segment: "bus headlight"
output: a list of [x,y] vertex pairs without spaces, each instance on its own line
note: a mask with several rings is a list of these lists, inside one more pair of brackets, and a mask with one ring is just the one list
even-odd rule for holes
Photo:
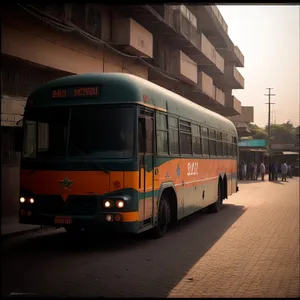
[[119,208],[123,208],[124,206],[124,201],[122,200],[118,200],[116,204],[117,207]]
[[33,204],[34,203],[34,199],[32,198],[31,197],[29,201],[31,201],[29,202]]
[[111,202],[109,200],[105,200],[104,203],[104,207],[107,208],[111,207]]
[[20,200],[21,203],[24,203],[25,202],[25,198],[23,197],[21,197]]

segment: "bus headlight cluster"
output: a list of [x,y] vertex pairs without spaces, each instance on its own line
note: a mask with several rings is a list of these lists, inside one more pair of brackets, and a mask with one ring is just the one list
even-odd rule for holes
[[124,208],[125,204],[124,200],[118,200],[115,202],[112,200],[104,200],[103,204],[104,208],[110,208],[114,206],[118,208]]
[[[25,203],[26,202],[26,198],[24,197],[20,197],[20,201],[21,203]],[[27,201],[32,204],[35,202],[34,198],[29,198]]]

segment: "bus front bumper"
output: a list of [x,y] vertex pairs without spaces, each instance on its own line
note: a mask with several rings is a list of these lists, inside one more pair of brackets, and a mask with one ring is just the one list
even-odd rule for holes
[[[28,215],[28,211],[24,213],[20,208],[19,219],[19,223],[24,224],[51,226],[59,228],[60,227],[72,226],[80,228],[84,228],[88,230],[93,230],[103,232],[130,233],[138,233],[139,227],[138,216],[138,212],[120,212],[116,213],[108,212],[103,213],[103,212],[97,214],[93,216],[69,215],[62,215],[36,214],[32,213]],[[112,217],[108,217],[109,214]]]

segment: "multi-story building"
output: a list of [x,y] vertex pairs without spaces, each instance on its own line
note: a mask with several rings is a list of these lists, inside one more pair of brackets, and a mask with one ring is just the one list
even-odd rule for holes
[[67,75],[94,72],[124,72],[134,74],[154,82],[214,111],[228,117],[241,114],[242,110],[241,102],[232,95],[232,89],[244,89],[244,79],[236,67],[244,67],[244,58],[238,47],[231,41],[226,24],[216,6],[170,5],[135,5],[107,6],[99,4],[69,4],[22,4],[7,6],[1,10],[2,28],[1,70],[2,104],[1,115],[3,179],[5,180],[2,197],[4,206],[1,211],[5,214],[14,213],[18,204],[18,168],[19,154],[14,152],[13,147],[14,142],[13,135],[14,128],[20,125],[27,94],[46,81]]

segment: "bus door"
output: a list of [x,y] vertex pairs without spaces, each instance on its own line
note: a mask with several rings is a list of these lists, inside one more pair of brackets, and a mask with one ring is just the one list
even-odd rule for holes
[[138,132],[139,174],[139,214],[140,228],[149,224],[152,223],[153,212],[154,190],[153,188],[154,184],[154,174],[153,170],[154,164],[154,130],[153,111],[147,109],[141,108],[139,114],[138,128]]

